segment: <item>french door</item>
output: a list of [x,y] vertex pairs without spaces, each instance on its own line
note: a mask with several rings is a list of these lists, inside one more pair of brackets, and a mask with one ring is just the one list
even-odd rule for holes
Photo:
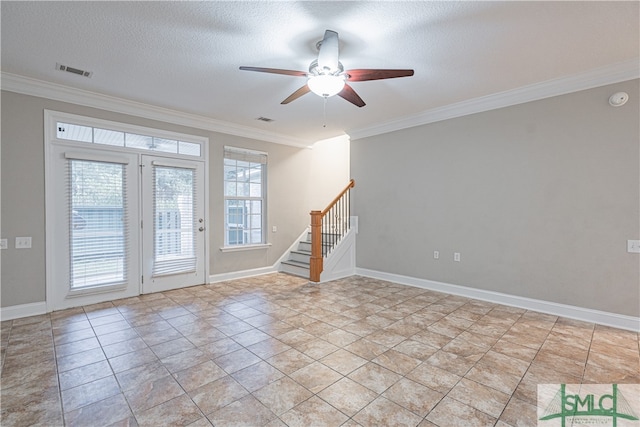
[[205,283],[204,164],[200,161],[172,159],[135,153],[95,149],[79,149],[70,146],[58,145],[52,148],[49,164],[51,181],[47,186],[47,277],[51,282],[47,299],[54,310]]
[[167,290],[179,287],[201,284],[205,282],[204,254],[204,238],[205,234],[203,186],[204,182],[203,163],[198,161],[172,159],[143,155],[142,160],[143,215],[142,222],[143,250],[143,275],[142,292],[147,293]]

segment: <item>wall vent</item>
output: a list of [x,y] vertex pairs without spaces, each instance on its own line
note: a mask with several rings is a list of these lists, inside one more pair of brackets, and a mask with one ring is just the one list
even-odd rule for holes
[[272,122],[275,120],[270,118],[264,117],[262,117],[262,116],[255,119],[257,120],[265,122]]
[[68,66],[58,63],[56,63],[56,69],[58,70],[67,72],[82,76],[89,78],[92,76],[93,72],[88,71]]

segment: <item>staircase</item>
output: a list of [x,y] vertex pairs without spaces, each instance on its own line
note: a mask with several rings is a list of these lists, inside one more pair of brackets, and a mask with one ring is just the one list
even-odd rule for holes
[[281,263],[280,271],[302,277],[309,278],[310,276],[311,241],[311,232],[306,232],[306,239],[299,241],[296,249],[291,251],[287,260]]
[[[296,249],[290,251],[288,259],[284,261],[282,261],[280,271],[307,278],[310,278],[310,261],[312,254],[312,234],[310,231],[305,234],[304,239],[298,242]],[[340,241],[341,236],[334,234],[322,233],[322,254],[329,254],[333,248]]]
[[[337,197],[322,211],[311,211],[311,227],[302,236],[295,249],[290,250],[288,259],[281,262],[280,271],[308,278],[313,282],[320,282],[322,273],[325,269],[325,263],[332,268],[324,274],[324,277],[339,275],[341,270],[355,268],[355,237],[351,227],[352,221],[350,214],[350,189],[356,185],[353,178]],[[337,257],[332,254],[339,246],[347,247]]]

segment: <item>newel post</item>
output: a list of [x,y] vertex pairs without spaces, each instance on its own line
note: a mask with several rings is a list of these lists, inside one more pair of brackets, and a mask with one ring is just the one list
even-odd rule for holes
[[322,239],[322,211],[311,211],[311,243],[310,274],[310,281],[315,282],[319,282],[321,273],[323,268]]

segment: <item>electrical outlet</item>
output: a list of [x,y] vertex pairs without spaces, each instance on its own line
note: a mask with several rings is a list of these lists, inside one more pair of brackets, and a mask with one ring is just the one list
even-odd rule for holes
[[434,259],[439,259],[439,251],[434,251],[433,256]]
[[2,238],[4,239],[0,239],[0,250],[8,249],[8,242],[6,238]]
[[632,253],[640,253],[640,240],[628,240],[627,243],[627,252]]
[[32,238],[30,237],[16,237],[15,240],[15,248],[18,249],[27,249],[32,247]]
[[277,232],[277,226],[272,226],[272,232],[275,233]]
[[456,262],[460,262],[461,260],[461,258],[460,253],[456,253],[458,252],[454,253],[454,261]]

